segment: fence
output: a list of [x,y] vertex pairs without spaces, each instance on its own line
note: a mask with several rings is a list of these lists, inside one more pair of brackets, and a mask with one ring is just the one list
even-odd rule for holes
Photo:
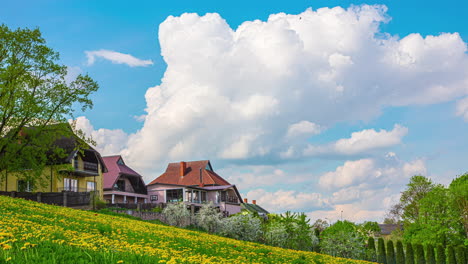
[[8,192],[0,191],[0,195],[14,197],[48,204],[52,204],[62,206],[71,207],[89,205],[93,194],[90,192],[70,192],[66,191],[58,192],[38,192],[34,193],[30,192]]
[[165,204],[161,203],[157,204],[151,203],[140,203],[136,204],[132,203],[115,203],[113,204],[107,204],[107,207],[121,208],[133,210],[149,211],[153,209],[158,207],[162,209],[165,207]]

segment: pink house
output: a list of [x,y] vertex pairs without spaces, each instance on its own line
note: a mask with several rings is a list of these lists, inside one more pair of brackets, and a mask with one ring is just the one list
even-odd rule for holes
[[185,202],[186,204],[194,206],[196,211],[202,203],[213,202],[226,216],[241,212],[242,199],[236,187],[225,180],[214,171],[209,160],[203,161],[194,161],[188,162],[170,163],[164,173],[147,185],[149,199],[151,203]]
[[145,184],[143,180],[142,176],[126,165],[120,155],[103,157],[103,160],[108,170],[107,172],[103,174],[104,180],[103,190],[104,198],[107,202],[112,204],[119,203],[146,203],[148,198]]

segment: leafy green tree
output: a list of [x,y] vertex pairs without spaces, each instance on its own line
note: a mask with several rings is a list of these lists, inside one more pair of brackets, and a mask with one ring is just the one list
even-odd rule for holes
[[378,263],[382,263],[386,264],[386,256],[385,243],[383,239],[384,238],[379,238],[378,241],[378,248],[377,261]]
[[453,180],[449,187],[449,189],[451,196],[451,205],[453,205],[454,209],[458,214],[456,214],[460,216],[459,220],[463,225],[465,241],[464,244],[468,246],[468,173],[460,176]]
[[433,248],[432,244],[427,244],[426,249],[426,263],[429,264],[436,264],[436,261],[434,253],[434,246]]
[[423,247],[421,244],[415,244],[415,263],[418,264],[425,264],[424,248]]
[[448,259],[447,263],[450,264],[457,264],[456,258],[455,255],[455,251],[452,245],[449,245],[447,248],[447,259]]
[[446,264],[446,258],[445,249],[440,243],[438,246],[437,244],[437,248],[436,263],[439,264]]
[[388,242],[387,240],[386,257],[387,264],[394,264],[396,263],[395,256],[395,252],[393,243],[390,239]]
[[407,186],[406,190],[402,192],[400,199],[401,204],[403,209],[402,217],[405,222],[414,223],[419,219],[420,213],[420,206],[419,201],[425,197],[427,193],[431,191],[435,186],[430,179],[419,175],[411,177],[410,181]]
[[[50,126],[55,124],[68,123],[67,118],[73,118],[74,109],[80,106],[82,111],[94,106],[89,96],[98,89],[98,84],[87,75],[79,75],[75,80],[67,81],[67,66],[58,64],[59,54],[48,47],[39,29],[20,29],[12,30],[5,25],[0,25],[0,170],[14,171],[23,170],[24,177],[37,176],[47,162],[47,156],[52,151],[56,154],[60,154],[60,150],[53,150],[53,144],[58,135],[62,135],[68,131],[64,126]],[[33,181],[37,178],[29,178]],[[1,177],[5,174],[1,173]]]
[[342,257],[347,258],[360,259],[365,258],[366,252],[364,245],[365,243],[365,238],[357,231],[358,227],[354,223],[344,220],[346,221],[338,221],[332,225],[321,233],[321,240],[320,242],[321,252],[329,255]]
[[403,244],[399,239],[396,244],[396,264],[405,264],[405,256],[403,248]]
[[458,245],[456,248],[456,257],[457,263],[467,263],[466,254],[466,248],[462,245]]
[[406,254],[405,261],[406,259],[406,264],[414,264],[414,259],[415,261],[413,248],[411,243],[407,243],[406,246]]
[[369,237],[368,239],[367,248],[367,260],[373,262],[377,260],[376,255],[375,241],[373,237]]
[[358,232],[360,232],[362,236],[367,237],[374,237],[379,234],[381,230],[380,227],[377,222],[369,221],[367,221],[359,225],[358,226]]

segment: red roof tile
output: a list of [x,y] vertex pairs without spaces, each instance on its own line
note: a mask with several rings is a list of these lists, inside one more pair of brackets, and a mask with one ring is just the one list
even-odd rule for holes
[[[190,186],[196,185],[200,185],[201,182],[205,185],[229,185],[231,184],[216,173],[216,172],[206,169],[208,164],[210,168],[211,166],[209,160],[205,160],[201,161],[194,161],[186,162],[186,167],[185,172],[183,176],[180,175],[181,166],[181,162],[177,163],[170,163],[167,168],[165,172],[157,178],[148,184],[149,185],[160,183],[163,184],[170,184]],[[202,177],[200,177],[200,168],[201,170]],[[203,180],[200,182],[200,178]]]
[[118,179],[121,174],[142,177],[142,176],[126,165],[124,164],[118,164],[119,159],[123,160],[121,156],[119,155],[115,155],[117,156],[112,156],[104,157],[102,158],[108,170],[109,171],[103,174],[104,178],[104,189],[108,189],[113,188],[113,187],[115,183]]

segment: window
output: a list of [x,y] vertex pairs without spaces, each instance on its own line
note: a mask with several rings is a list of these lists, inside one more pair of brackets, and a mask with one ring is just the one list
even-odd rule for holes
[[183,200],[183,193],[182,189],[177,189],[175,190],[166,190],[166,202],[178,202]]
[[151,201],[157,201],[158,200],[158,196],[156,195],[151,195],[150,198]]
[[77,192],[78,190],[78,180],[74,179],[66,178],[64,178],[64,190],[67,191]]
[[17,183],[17,188],[18,192],[31,192],[33,189],[33,185],[31,181],[23,180],[18,180]]
[[120,191],[125,191],[125,181],[123,180],[118,180],[114,186],[114,188],[115,188]]
[[121,165],[125,165],[122,159],[120,158],[117,162],[117,164]]
[[201,202],[206,202],[207,198],[207,193],[205,192],[201,192]]
[[96,188],[95,182],[92,182],[88,181],[87,184],[87,191],[90,192],[94,191],[96,190],[95,186]]

